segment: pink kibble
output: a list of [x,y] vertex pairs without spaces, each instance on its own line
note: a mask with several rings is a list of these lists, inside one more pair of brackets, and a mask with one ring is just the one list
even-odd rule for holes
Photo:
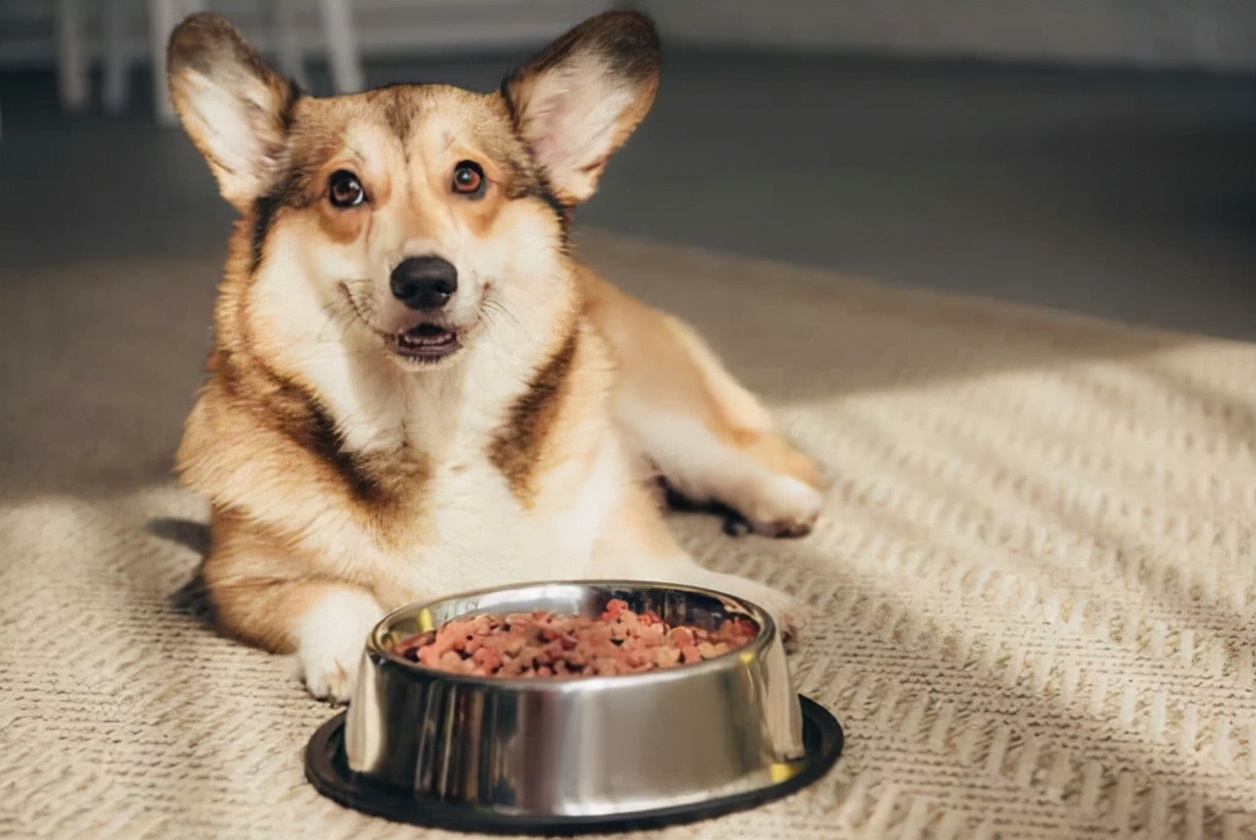
[[674,667],[710,659],[746,645],[757,633],[756,625],[740,617],[726,619],[716,631],[692,625],[671,626],[655,613],[634,613],[622,599],[609,600],[602,614],[596,618],[553,614],[542,610],[498,616],[484,614],[452,620],[435,631],[418,634],[395,643],[391,649],[401,657],[427,667],[470,675],[532,678],[560,678],[578,676],[604,676]]

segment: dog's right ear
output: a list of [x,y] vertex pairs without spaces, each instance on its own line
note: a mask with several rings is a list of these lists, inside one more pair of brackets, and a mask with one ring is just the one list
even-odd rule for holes
[[512,73],[501,86],[519,134],[544,169],[555,196],[565,207],[581,203],[593,195],[609,157],[619,149],[651,108],[659,82],[659,37],[653,22],[636,12],[612,11],[591,18],[560,37],[528,65]]
[[210,164],[224,198],[243,213],[273,186],[284,168],[289,114],[299,94],[295,86],[282,77],[244,38],[228,20],[215,14],[196,14],[185,19],[174,31],[169,42],[167,67],[171,99],[188,135]]

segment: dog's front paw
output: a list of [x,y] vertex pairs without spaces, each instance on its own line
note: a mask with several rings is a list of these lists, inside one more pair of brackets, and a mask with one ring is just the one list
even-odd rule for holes
[[362,591],[345,588],[328,593],[301,618],[296,662],[300,677],[313,697],[343,704],[350,700],[356,684],[359,666],[368,634],[383,615],[383,610],[372,596]]
[[[737,510],[753,532],[770,537],[801,537],[811,532],[818,517],[823,503],[823,496],[818,490],[804,482],[791,477],[778,475],[758,487],[754,497],[742,501]],[[733,535],[727,524],[725,530]]]
[[776,624],[787,652],[797,650],[801,633],[810,618],[811,610],[809,606],[782,592],[763,586],[758,597],[747,596],[768,612]]
[[300,677],[309,692],[314,698],[328,701],[335,704],[347,704],[352,696],[356,683],[359,666],[360,651],[355,655],[346,649],[340,656],[332,653],[322,655],[305,651],[298,654],[298,666],[300,670]]
[[796,600],[791,599],[789,605],[782,611],[773,613],[773,618],[777,622],[784,646],[787,652],[794,652],[799,648],[801,633],[811,619],[811,607]]

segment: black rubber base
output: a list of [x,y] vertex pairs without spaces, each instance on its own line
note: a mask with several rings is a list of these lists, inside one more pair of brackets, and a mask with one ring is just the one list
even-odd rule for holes
[[504,815],[454,804],[415,797],[412,791],[385,785],[348,769],[343,746],[344,712],[337,715],[318,728],[307,745],[305,760],[306,777],[321,794],[349,808],[398,822],[457,831],[499,834],[568,835],[650,829],[709,818],[749,808],[787,796],[816,781],[828,771],[841,753],[845,736],[833,714],[814,702],[800,695],[805,751],[804,767],[789,779],[760,789],[681,806],[611,815],[571,816]]

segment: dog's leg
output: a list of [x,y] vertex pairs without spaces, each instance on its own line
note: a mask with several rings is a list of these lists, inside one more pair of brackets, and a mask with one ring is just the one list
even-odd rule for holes
[[598,277],[587,277],[591,315],[612,347],[619,370],[615,396],[615,416],[659,470],[672,489],[692,502],[719,502],[735,510],[759,533],[774,536],[802,536],[811,530],[822,505],[820,467],[776,432],[769,415],[754,396],[736,382],[697,334],[684,322],[641,304]]
[[215,620],[227,633],[272,652],[293,655],[300,675],[312,696],[342,703],[350,700],[367,635],[385,612],[372,593],[359,586],[324,577],[297,576],[299,568],[282,545],[251,528],[237,516],[215,513],[211,549],[204,562],[202,574],[214,608]]

